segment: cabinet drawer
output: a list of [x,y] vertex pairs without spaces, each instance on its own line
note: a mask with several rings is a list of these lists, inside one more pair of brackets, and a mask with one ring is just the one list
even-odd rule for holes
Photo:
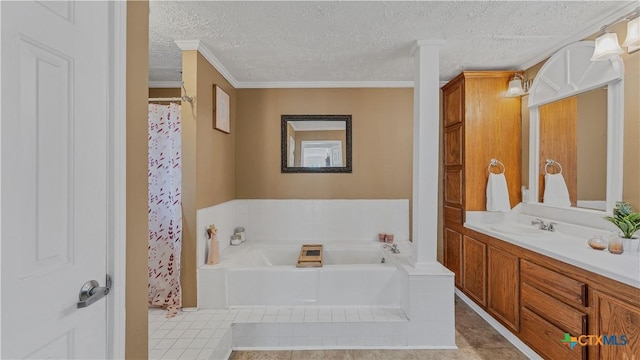
[[577,345],[572,349],[565,343],[561,342],[565,337],[565,331],[557,327],[526,308],[522,308],[521,317],[521,329],[520,333],[523,340],[542,356],[547,359],[577,359],[587,359],[587,348]]
[[588,307],[587,292],[587,284],[574,280],[556,272],[522,259],[521,264],[521,281],[531,285],[539,290],[551,295],[556,296],[568,303],[584,307]]
[[587,334],[587,315],[544,293],[523,282],[521,289],[521,300],[524,307],[534,312],[541,317],[554,324],[562,330],[575,336],[583,334]]

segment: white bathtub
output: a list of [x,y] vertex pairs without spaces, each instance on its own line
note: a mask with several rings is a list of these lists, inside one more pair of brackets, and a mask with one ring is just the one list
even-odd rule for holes
[[[300,250],[300,244],[251,244],[245,243],[223,255],[222,261],[218,266],[202,266],[199,271],[199,307],[256,306],[400,306],[400,274],[389,253],[382,252],[379,243],[324,245],[324,266],[320,268],[299,268],[295,266]],[[208,282],[210,278],[211,287],[207,286]]]

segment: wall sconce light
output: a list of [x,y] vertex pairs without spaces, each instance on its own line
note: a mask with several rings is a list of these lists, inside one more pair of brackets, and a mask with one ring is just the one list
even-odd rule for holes
[[627,23],[627,33],[625,41],[623,44],[623,46],[627,47],[630,53],[637,50],[640,50],[640,14],[637,15],[639,16],[632,20]]
[[509,82],[508,89],[505,95],[507,97],[516,97],[524,95],[528,93],[532,80],[527,80],[523,75],[516,73]]
[[621,54],[625,51],[619,46],[617,35],[618,34],[606,32],[595,39],[595,47],[594,52],[592,56],[591,61],[605,60]]
[[622,17],[609,24],[602,26],[601,33],[595,40],[595,49],[591,61],[605,60],[621,54],[625,51],[620,47],[616,33],[608,33],[608,28],[623,21],[628,21],[627,26],[627,36],[623,44],[629,53],[636,51],[640,49],[640,8],[638,8],[629,14]]

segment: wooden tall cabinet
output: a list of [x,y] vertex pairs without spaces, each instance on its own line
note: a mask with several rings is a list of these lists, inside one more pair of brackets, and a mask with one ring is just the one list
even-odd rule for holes
[[[502,162],[506,169],[505,173],[509,190],[511,207],[520,202],[521,168],[521,101],[519,97],[509,98],[504,96],[514,72],[477,72],[464,72],[442,87],[443,101],[444,225],[444,265],[455,273],[455,283],[457,287],[471,292],[474,299],[484,306],[487,299],[486,291],[487,287],[487,249],[472,238],[463,237],[464,231],[462,227],[465,211],[473,211],[486,210],[486,187],[488,176],[487,168],[491,159],[495,158]],[[465,262],[470,268],[465,268]]]
[[442,87],[443,94],[444,184],[445,219],[459,223],[464,222],[464,211],[486,211],[486,186],[488,177],[487,168],[491,159],[496,158],[506,166],[505,174],[509,190],[511,207],[520,202],[521,170],[521,101],[519,97],[509,98],[504,96],[510,79],[515,72],[464,72]]

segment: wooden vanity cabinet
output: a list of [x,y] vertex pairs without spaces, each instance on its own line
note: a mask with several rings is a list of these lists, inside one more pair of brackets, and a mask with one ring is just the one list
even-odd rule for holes
[[[449,250],[445,255],[447,267],[456,269],[456,278],[461,272],[462,284],[456,282],[456,286],[467,296],[519,338],[544,359],[570,359],[595,360],[640,359],[640,289],[633,287],[472,230],[467,228],[454,226],[455,230],[448,230],[445,234],[445,248]],[[582,335],[615,335],[619,345],[608,345],[576,346],[572,349],[562,341],[567,333],[574,337]],[[625,339],[629,344],[621,345]]]
[[[443,130],[444,198],[443,264],[455,274],[455,286],[545,359],[573,359],[640,360],[640,289],[610,279],[464,227],[465,211],[486,211],[486,185],[488,177],[487,167],[492,157],[504,163],[511,206],[520,202],[521,167],[521,111],[520,98],[503,97],[513,72],[464,72],[443,86]],[[584,347],[577,345],[572,349],[561,341],[568,332],[571,336],[588,335],[625,335],[628,342],[625,346],[597,345]]]

